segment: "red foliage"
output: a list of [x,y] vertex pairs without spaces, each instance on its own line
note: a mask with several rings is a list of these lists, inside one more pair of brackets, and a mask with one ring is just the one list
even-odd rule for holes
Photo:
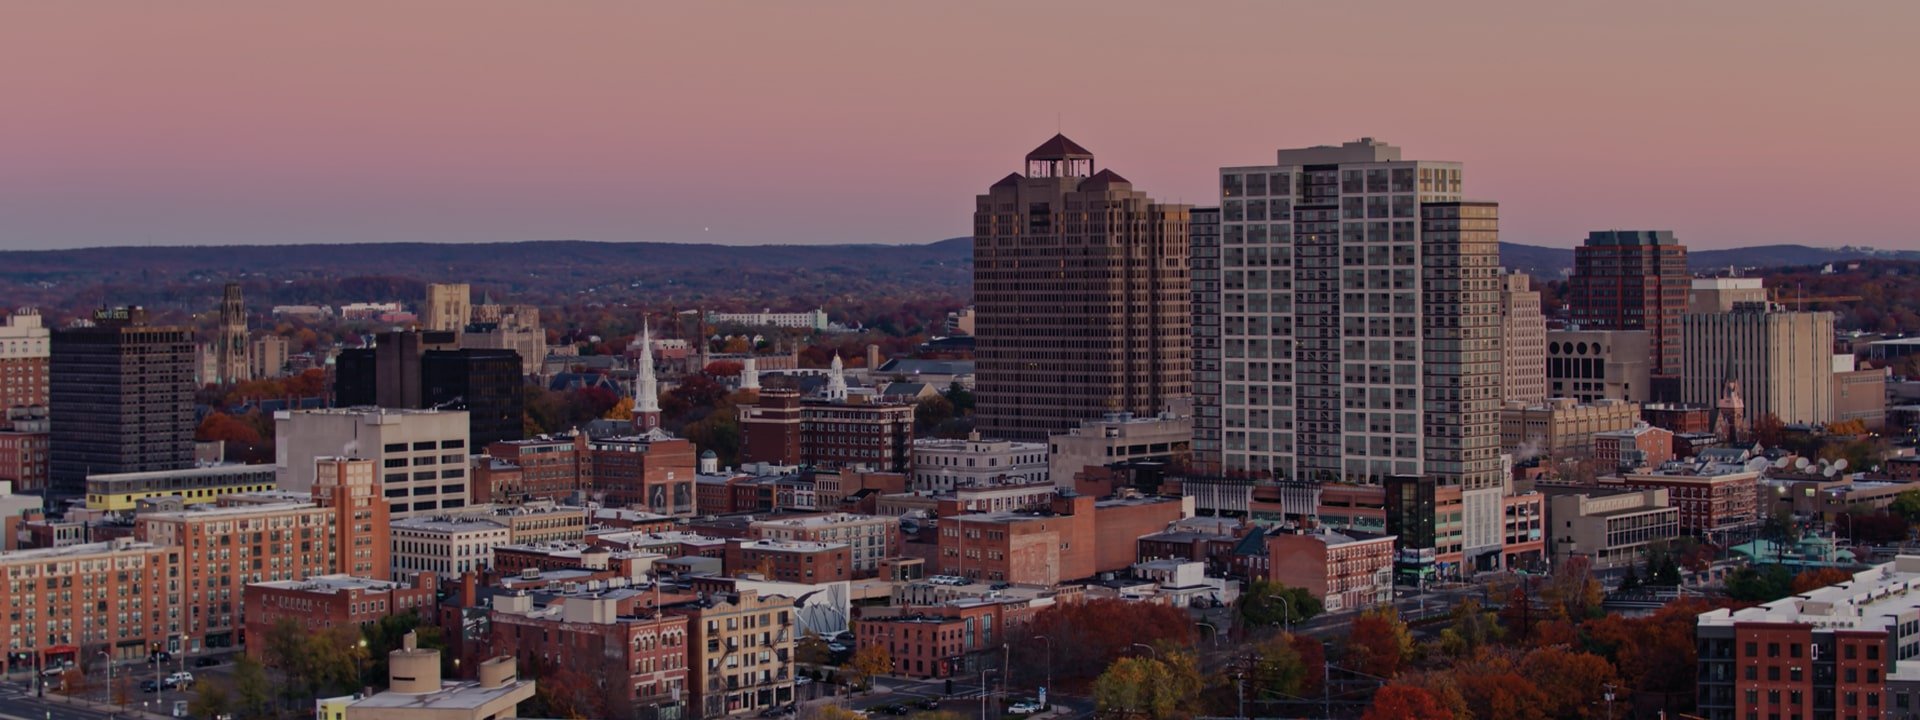
[[1583,623],[1582,629],[1592,649],[1612,661],[1621,679],[1628,687],[1647,692],[1692,692],[1697,669],[1696,628],[1698,615],[1712,608],[1699,599],[1682,599],[1668,604],[1648,617],[1626,618],[1612,614]]
[[740,375],[744,368],[743,363],[729,360],[719,360],[710,362],[703,368],[702,373],[711,377],[735,377]]
[[1837,568],[1820,568],[1801,572],[1793,578],[1791,586],[1792,593],[1797,594],[1851,580],[1854,574]]
[[1453,715],[1431,692],[1416,686],[1401,684],[1392,684],[1384,687],[1374,696],[1372,704],[1362,716],[1362,720],[1452,720]]
[[1467,675],[1457,679],[1460,691],[1474,717],[1483,720],[1534,720],[1546,717],[1544,709],[1547,699],[1544,693],[1530,681],[1512,672]]
[[1303,696],[1313,696],[1321,692],[1321,688],[1326,660],[1326,647],[1319,639],[1303,635],[1293,635],[1289,643],[1300,658],[1306,673],[1301,692]]
[[1404,624],[1399,621],[1397,616],[1378,612],[1368,612],[1355,619],[1349,635],[1349,648],[1356,656],[1351,660],[1357,665],[1356,670],[1379,677],[1390,678],[1398,673],[1404,660],[1408,637]]
[[241,420],[222,412],[215,411],[208,414],[196,430],[195,439],[202,442],[224,441],[231,446],[253,446],[261,444],[262,439],[255,429]]
[[1016,639],[1015,651],[1029,659],[1020,666],[1032,666],[1034,658],[1044,663],[1046,650],[1051,647],[1053,672],[1056,682],[1074,679],[1086,680],[1096,676],[1115,660],[1136,651],[1132,647],[1135,643],[1154,645],[1163,643],[1188,647],[1194,640],[1192,621],[1182,610],[1164,605],[1099,599],[1077,603],[1060,603],[1048,607],[1037,614],[1021,635],[1046,637],[1048,641]]

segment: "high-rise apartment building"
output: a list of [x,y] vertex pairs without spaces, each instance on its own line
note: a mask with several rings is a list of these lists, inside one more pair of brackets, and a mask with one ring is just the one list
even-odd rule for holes
[[210,379],[213,384],[228,385],[251,379],[253,369],[249,356],[247,313],[241,287],[238,283],[227,283],[224,288],[222,301],[219,307],[219,324],[213,344],[214,374]]
[[1791,312],[1774,303],[1740,303],[1729,313],[1686,315],[1682,326],[1686,360],[1681,374],[1684,402],[1713,406],[1729,387],[1735,387],[1744,403],[1745,427],[1753,427],[1756,420],[1770,414],[1787,423],[1825,423],[1832,419],[1833,314],[1824,312]]
[[[1221,169],[1220,265],[1222,468],[1297,484],[1310,496],[1321,483],[1387,484],[1389,479],[1418,477],[1432,485],[1495,493],[1500,493],[1501,316],[1496,204],[1461,201],[1461,163],[1403,160],[1399,148],[1368,138],[1338,146],[1280,150],[1275,164]],[[1460,539],[1388,528],[1400,538],[1403,558],[1418,557],[1422,566],[1460,562],[1457,553],[1434,553],[1436,545],[1458,548]],[[1393,517],[1411,519],[1432,511],[1432,503],[1414,502]],[[1319,502],[1304,496],[1296,504],[1310,514]]]
[[1220,463],[1222,423],[1220,401],[1221,328],[1220,209],[1216,207],[1194,208],[1190,211],[1190,257],[1193,373],[1192,459],[1197,466],[1217,471]]
[[148,325],[144,308],[124,307],[97,311],[90,326],[63,329],[51,335],[49,372],[50,440],[50,481],[54,495],[83,495],[87,475],[186,468],[194,463],[193,377],[196,352],[190,328]]
[[427,330],[459,332],[469,324],[472,316],[471,289],[467,283],[449,284],[435,284],[427,285],[427,296],[419,319]]
[[1584,245],[1575,249],[1575,273],[1570,277],[1568,305],[1573,322],[1588,330],[1648,330],[1653,377],[1678,376],[1681,364],[1681,317],[1687,312],[1691,282],[1687,267],[1687,252],[1670,231],[1613,231],[1591,231]]
[[1503,365],[1502,370],[1502,401],[1523,401],[1531,404],[1543,402],[1547,397],[1547,349],[1545,320],[1541,310],[1541,294],[1531,288],[1531,278],[1522,272],[1502,275],[1500,302]]
[[249,353],[252,375],[257,378],[275,378],[286,374],[289,355],[289,343],[286,337],[278,335],[264,335],[252,341]]
[[1096,172],[1093,153],[1058,134],[1027,155],[1025,172],[1007,175],[978,197],[974,217],[977,424],[983,434],[1020,441],[1038,441],[1114,410],[1153,415],[1190,396],[1189,206],[1158,203],[1109,168]]
[[48,405],[50,331],[42,323],[41,316],[33,308],[21,308],[0,319],[0,430],[11,425],[4,412],[10,408]]

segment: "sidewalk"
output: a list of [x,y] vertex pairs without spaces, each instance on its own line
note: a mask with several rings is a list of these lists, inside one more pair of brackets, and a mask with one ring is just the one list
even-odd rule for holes
[[141,710],[137,701],[124,707],[83,698],[76,698],[56,693],[49,693],[43,698],[48,703],[66,705],[116,717],[143,720],[172,720],[169,708],[159,713]]

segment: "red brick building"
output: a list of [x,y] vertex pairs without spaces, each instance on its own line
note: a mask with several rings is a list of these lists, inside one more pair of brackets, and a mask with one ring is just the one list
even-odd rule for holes
[[596,717],[647,719],[680,717],[678,701],[689,691],[689,617],[630,608],[623,614],[619,601],[608,597],[572,596],[557,598],[554,604],[536,608],[531,595],[498,595],[489,614],[492,652],[513,655],[524,669],[565,667],[592,680],[579,691],[598,694],[588,704],[604,712]]
[[1593,456],[1595,467],[1602,473],[1615,471],[1623,467],[1638,468],[1656,468],[1673,458],[1673,432],[1653,425],[1642,424],[1632,428],[1593,434]]
[[120,660],[142,659],[157,649],[179,650],[167,639],[183,629],[167,591],[182,558],[182,549],[124,539],[109,542],[0,553],[0,573],[10,585],[0,599],[12,621],[0,624],[0,645],[8,649],[0,658],[0,668],[10,671],[52,661],[94,659],[103,651]]
[[1139,538],[1164,531],[1169,524],[1188,514],[1188,501],[1182,499],[1144,498],[1097,501],[1087,495],[1056,496],[1048,512],[1010,513],[942,514],[938,525],[935,573],[983,580],[1046,585],[1090,577],[1102,572],[1125,570],[1134,562]]
[[801,464],[822,468],[861,466],[898,473],[911,471],[911,450],[913,442],[914,406],[901,403],[873,403],[808,400],[801,403],[800,450]]
[[592,494],[608,505],[642,508],[657,514],[683,517],[696,514],[694,484],[697,468],[697,452],[692,442],[678,438],[640,437],[591,440]]
[[1702,405],[1693,405],[1677,403],[1648,403],[1641,407],[1642,418],[1651,425],[1664,429],[1676,434],[1699,433],[1713,433],[1712,410]]
[[[246,628],[249,638],[264,638],[267,630],[282,620],[290,618],[300,622],[311,632],[317,633],[336,626],[369,624],[387,616],[416,613],[431,623],[438,587],[434,574],[422,573],[410,584],[345,575],[323,575],[300,579],[248,584],[244,590],[244,605],[247,609]],[[246,648],[247,655],[256,659],[265,659],[264,642],[250,642]]]
[[1324,604],[1329,612],[1363,609],[1391,601],[1396,537],[1389,535],[1370,535],[1354,531],[1314,533],[1276,533],[1266,537],[1266,551],[1259,578],[1305,589]]
[[768,388],[760,391],[754,403],[739,406],[739,423],[741,438],[741,462],[746,463],[768,463],[776,465],[797,465],[802,462],[801,443],[801,430],[802,422],[800,392],[790,389]]
[[0,480],[11,481],[16,491],[40,491],[46,489],[48,481],[48,433],[43,431],[34,432],[0,431]]
[[1679,512],[1679,529],[1681,533],[1703,537],[1749,530],[1759,523],[1758,494],[1759,472],[1708,465],[1705,472],[1692,474],[1648,473],[1629,473],[1622,476],[1601,478],[1600,485],[1637,489],[1668,488],[1671,503]]
[[929,607],[885,608],[891,615],[862,615],[854,625],[857,649],[875,646],[886,647],[893,664],[892,674],[915,678],[948,678],[966,674],[976,667],[978,653],[998,653],[1002,643],[1007,642],[1007,619],[1000,602],[962,601]]
[[474,503],[484,503],[541,500],[563,501],[574,494],[588,489],[594,477],[592,461],[594,455],[584,434],[570,436],[542,436],[534,439],[498,441],[487,445],[482,455],[475,457],[472,473]]
[[757,540],[731,540],[727,542],[723,564],[724,573],[733,577],[745,572],[758,572],[770,580],[809,584],[853,579],[851,550],[847,544],[798,541]]

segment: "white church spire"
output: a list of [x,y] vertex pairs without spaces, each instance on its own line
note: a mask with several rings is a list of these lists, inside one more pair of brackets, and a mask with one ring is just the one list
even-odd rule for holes
[[641,336],[639,364],[636,374],[633,413],[633,420],[636,430],[644,432],[658,428],[660,423],[660,410],[649,323],[643,318],[643,330]]
[[844,373],[843,360],[836,351],[831,363],[826,393],[826,399],[833,401],[843,401],[847,399],[848,390]]

